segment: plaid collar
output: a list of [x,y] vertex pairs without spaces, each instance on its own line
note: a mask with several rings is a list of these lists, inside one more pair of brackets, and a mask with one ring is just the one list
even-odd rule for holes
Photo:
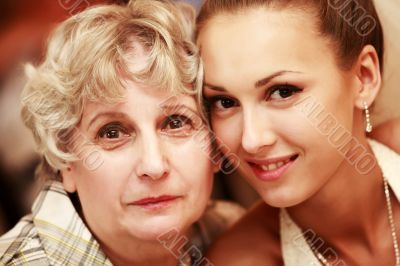
[[44,250],[50,261],[51,265],[69,264],[70,265],[112,265],[112,264],[101,249],[99,244],[88,229],[76,211],[62,184],[57,181],[51,181],[46,184],[35,201],[32,208],[33,220],[39,236],[42,242]]

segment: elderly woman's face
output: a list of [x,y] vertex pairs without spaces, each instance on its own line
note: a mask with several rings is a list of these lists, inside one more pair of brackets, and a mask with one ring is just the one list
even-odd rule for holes
[[[141,87],[132,81],[127,81],[126,97],[124,102],[112,105],[97,103],[88,103],[85,107],[81,123],[78,128],[81,133],[80,145],[74,145],[75,152],[80,153],[83,159],[72,164],[69,170],[63,172],[64,185],[67,191],[77,191],[80,199],[85,219],[90,228],[99,239],[108,243],[128,237],[150,240],[173,229],[183,231],[199,218],[204,210],[211,192],[213,168],[210,158],[210,146],[208,133],[199,115],[195,101],[192,97],[183,95],[171,98],[171,94],[154,89]],[[89,163],[96,161],[95,169]],[[92,144],[86,145],[89,140]]]

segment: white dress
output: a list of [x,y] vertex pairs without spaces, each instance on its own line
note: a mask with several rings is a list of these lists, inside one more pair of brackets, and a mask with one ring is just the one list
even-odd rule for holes
[[[282,254],[285,266],[321,265],[322,265],[316,257],[305,239],[301,230],[291,218],[285,209],[282,207],[280,214],[280,230]],[[400,200],[400,155],[396,153],[387,147],[373,140],[369,140],[369,143],[376,157],[378,165],[379,165],[383,174],[386,178],[397,199]]]

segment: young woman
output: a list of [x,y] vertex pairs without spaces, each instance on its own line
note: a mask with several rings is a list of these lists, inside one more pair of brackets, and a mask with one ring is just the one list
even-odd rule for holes
[[205,70],[204,98],[209,109],[212,127],[220,141],[231,151],[240,157],[239,171],[258,192],[264,201],[256,206],[229,232],[216,243],[210,251],[210,259],[217,265],[331,265],[400,265],[400,255],[397,237],[400,233],[397,223],[400,209],[397,195],[400,195],[400,156],[385,146],[367,139],[366,132],[371,132],[370,110],[381,86],[383,47],[382,29],[371,0],[344,1],[207,0],[198,17],[198,41]]
[[9,232],[0,238],[0,265],[189,265],[207,261],[200,252],[234,217],[234,211],[208,204],[215,167],[211,160],[211,136],[196,102],[194,89],[198,84],[199,60],[197,50],[191,41],[192,32],[178,6],[170,1],[137,0],[126,6],[108,5],[92,8],[70,18],[57,27],[49,41],[45,61],[37,68],[30,67],[30,78],[24,90],[22,115],[26,124],[34,134],[43,162],[38,175],[48,181],[35,202],[31,214],[25,217]]

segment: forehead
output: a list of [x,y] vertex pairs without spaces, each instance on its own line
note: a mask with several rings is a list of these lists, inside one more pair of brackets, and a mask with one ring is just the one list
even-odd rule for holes
[[270,72],[278,70],[306,71],[304,68],[310,68],[321,61],[321,56],[325,57],[331,54],[327,39],[318,35],[316,19],[304,11],[296,9],[272,9],[258,8],[231,14],[221,14],[209,21],[203,29],[199,36],[199,43],[204,63],[206,82],[210,82],[216,85],[233,77],[244,79],[254,79],[258,76],[262,77]]
[[182,107],[191,109],[192,110],[197,110],[196,102],[193,96],[181,94],[175,94],[168,91],[152,87],[140,85],[130,80],[126,80],[125,94],[124,94],[122,100],[115,103],[107,103],[99,101],[93,102],[87,102],[84,107],[82,118],[82,121],[85,121],[99,113],[115,112],[122,113],[133,121],[147,121],[151,122],[152,119],[156,119],[159,115],[166,114],[170,110],[177,110]]

